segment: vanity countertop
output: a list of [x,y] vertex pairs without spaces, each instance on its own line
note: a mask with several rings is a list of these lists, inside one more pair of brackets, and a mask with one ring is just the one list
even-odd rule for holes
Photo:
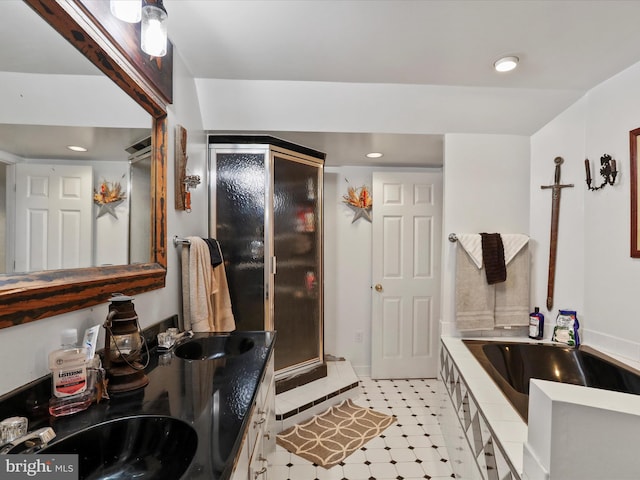
[[[225,480],[230,477],[246,431],[254,401],[272,351],[275,337],[275,332],[235,332],[230,335],[242,335],[251,339],[254,343],[253,348],[239,355],[207,360],[185,360],[177,357],[171,352],[162,353],[153,348],[150,352],[150,361],[146,371],[150,383],[146,387],[129,393],[119,395],[92,405],[85,411],[68,416],[31,418],[30,430],[49,425],[56,431],[56,442],[83,429],[109,420],[136,415],[162,415],[180,419],[193,427],[198,434],[197,450],[194,458],[181,480],[194,480],[198,479]],[[9,416],[23,413],[8,411],[11,407],[9,402],[0,402],[2,413]],[[195,334],[194,338],[213,334]]]

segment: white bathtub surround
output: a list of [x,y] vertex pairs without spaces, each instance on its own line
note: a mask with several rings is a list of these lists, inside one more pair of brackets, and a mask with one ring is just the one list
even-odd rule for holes
[[592,330],[581,325],[580,333],[582,342],[602,352],[627,364],[636,369],[640,370],[640,343],[627,338],[623,338],[610,335]]
[[[523,480],[637,480],[640,469],[640,458],[637,454],[637,440],[640,429],[640,396],[574,385],[532,379],[529,408],[529,426],[525,423],[464,344],[461,338],[442,337],[443,355],[449,354],[450,362],[461,380],[461,393],[467,392],[486,422],[486,428],[493,436],[498,447],[502,447],[506,458]],[[466,474],[465,478],[494,478],[489,475],[480,477],[478,471],[484,464],[482,460],[467,454],[476,466],[474,475]],[[442,429],[452,456],[451,460],[454,470],[460,466],[454,457],[458,445],[451,449],[444,424]],[[528,338],[482,338],[486,340],[530,342]],[[620,356],[603,352],[637,369],[638,364]],[[472,453],[468,435],[463,445]]]
[[640,396],[586,387],[532,379],[530,387],[530,397],[528,439],[524,446],[524,480],[600,480],[605,478],[618,480],[637,479],[640,471],[640,457],[637,450],[638,433],[640,429]]
[[451,461],[454,472],[462,478],[498,480],[518,480],[523,470],[523,447],[527,434],[527,425],[501,392],[464,344],[460,338],[442,337],[441,376],[448,393],[440,409],[440,423],[451,457]]

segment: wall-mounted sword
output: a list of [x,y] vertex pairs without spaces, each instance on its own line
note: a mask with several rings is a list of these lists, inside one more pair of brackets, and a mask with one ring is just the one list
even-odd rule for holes
[[547,310],[551,310],[553,306],[555,275],[556,263],[558,230],[561,189],[575,186],[572,184],[560,184],[561,169],[561,165],[564,161],[562,157],[557,157],[554,159],[555,167],[554,185],[541,186],[541,189],[552,189],[552,203],[551,224],[550,243],[549,260],[548,281],[547,300],[546,302]]

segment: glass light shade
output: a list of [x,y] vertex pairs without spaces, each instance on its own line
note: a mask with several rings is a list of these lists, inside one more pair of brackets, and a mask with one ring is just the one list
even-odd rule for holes
[[112,335],[110,341],[110,358],[112,362],[131,362],[139,360],[141,354],[142,340],[139,332],[134,332],[136,333],[117,335],[119,334]]
[[156,57],[161,57],[165,55],[167,51],[167,13],[161,3],[156,4],[146,4],[142,9],[141,38],[141,47],[143,51],[149,55]]
[[137,23],[141,21],[141,16],[142,0],[110,0],[110,9],[112,14],[117,18],[125,22],[132,23]]

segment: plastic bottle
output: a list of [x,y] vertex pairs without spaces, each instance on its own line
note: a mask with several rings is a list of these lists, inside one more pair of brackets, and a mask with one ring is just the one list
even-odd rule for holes
[[88,364],[87,349],[76,345],[77,341],[77,329],[64,329],[61,335],[61,348],[50,353],[49,358],[49,367],[52,373],[52,396],[49,403],[49,413],[54,416],[60,416],[69,415],[87,409],[91,404],[93,397],[92,386],[90,385],[87,369]]
[[543,338],[544,332],[544,315],[539,312],[539,307],[535,307],[534,312],[530,313],[529,318],[529,336],[530,338],[539,340]]

